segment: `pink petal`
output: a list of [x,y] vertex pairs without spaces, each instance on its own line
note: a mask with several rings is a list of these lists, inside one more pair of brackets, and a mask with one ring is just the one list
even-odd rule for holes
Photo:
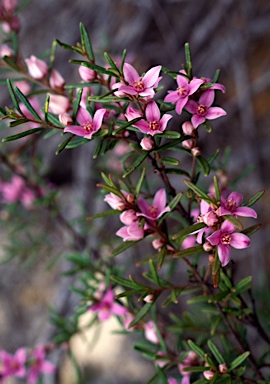
[[223,116],[227,114],[226,111],[219,107],[213,107],[209,108],[205,117],[209,120],[215,119],[221,116]]
[[182,112],[183,107],[184,108],[188,101],[188,96],[184,97],[181,97],[177,100],[176,105],[176,111],[178,115],[179,113],[179,116]]
[[233,192],[228,196],[227,201],[231,200],[236,203],[237,208],[239,206],[240,206],[243,200],[243,195],[237,192]]
[[116,232],[116,235],[123,238],[123,241],[125,241],[129,240],[130,235],[129,234],[127,230],[128,227],[126,226],[122,227]]
[[185,109],[189,112],[193,114],[195,114],[197,111],[198,104],[193,100],[188,100],[187,105],[186,103]]
[[114,293],[112,289],[108,289],[104,295],[101,301],[102,303],[106,302],[104,303],[111,305],[114,301]]
[[113,303],[111,311],[114,314],[120,316],[122,316],[128,313],[128,312],[127,308],[126,308],[121,305],[117,303]]
[[64,130],[64,132],[69,132],[74,134],[78,136],[85,136],[85,131],[82,126],[69,125],[71,126],[67,126]]
[[199,100],[199,104],[206,105],[204,106],[210,107],[214,101],[215,93],[213,90],[209,89],[209,90],[204,91],[202,95],[201,95]]
[[238,249],[242,249],[246,248],[250,246],[250,241],[249,237],[241,233],[235,233],[231,234],[231,240],[230,245],[234,248]]
[[257,218],[257,214],[255,210],[249,207],[238,207],[234,212],[236,215],[244,217],[250,217]]
[[[139,208],[143,214],[148,214],[149,209],[150,205],[145,199],[140,197],[139,199],[138,197],[137,204]],[[141,214],[137,214],[138,217]]]
[[212,89],[214,89],[221,90],[224,94],[226,90],[224,85],[218,83],[214,83],[212,87],[210,88]]
[[200,212],[202,215],[206,214],[209,210],[210,206],[205,200],[201,200],[200,205]]
[[226,220],[222,223],[221,228],[221,232],[224,233],[233,233],[235,229],[235,226],[228,220]]
[[161,119],[159,123],[160,125],[160,130],[163,132],[165,129],[169,120],[173,117],[172,116],[168,114],[164,114]]
[[155,206],[157,207],[159,212],[163,210],[165,208],[166,204],[166,192],[164,188],[163,188],[159,190],[158,190],[155,195],[153,201],[153,206]]
[[154,131],[150,130],[148,122],[145,121],[145,120],[141,120],[134,124],[135,128],[136,127],[142,132],[146,134],[152,134],[152,135],[156,133],[156,131]]
[[142,239],[144,236],[144,229],[140,228],[139,229],[139,224],[138,222],[134,222],[134,223],[127,227],[127,231],[130,237],[129,236],[129,240],[134,241]]
[[207,119],[203,116],[200,116],[195,114],[195,115],[192,116],[191,121],[195,129],[196,128],[201,124],[205,122],[204,121]]
[[19,348],[16,352],[14,357],[15,357],[17,361],[21,363],[25,363],[27,357],[27,353],[25,348]]
[[147,71],[143,77],[143,82],[146,88],[153,87],[155,84],[159,76],[162,66],[158,65],[160,66],[156,66]]
[[177,75],[176,80],[179,88],[180,87],[185,87],[189,88],[189,82],[187,78],[187,77],[181,75]]
[[98,109],[95,113],[93,119],[93,127],[96,132],[99,128],[100,128],[102,124],[102,120],[104,116],[105,112],[106,114],[106,109]]
[[[139,93],[131,86],[123,85],[121,85],[118,90],[119,92],[123,92],[127,94],[136,95]],[[118,96],[121,97],[121,95]]]
[[48,361],[43,361],[42,365],[41,370],[43,373],[51,373],[55,371],[56,369],[55,365]]
[[133,85],[134,81],[139,79],[140,77],[138,73],[135,68],[131,65],[127,63],[125,63],[123,67],[123,71],[125,80],[130,84]]
[[200,86],[200,85],[204,83],[204,81],[200,79],[193,79],[189,84],[189,95],[190,95],[196,92]]
[[90,113],[85,109],[81,107],[80,107],[77,114],[76,119],[80,125],[82,125],[88,122],[91,122],[92,124],[92,117]]
[[111,315],[111,312],[107,310],[102,310],[104,311],[100,311],[98,314],[98,318],[100,321],[104,321],[108,319]]
[[230,247],[229,245],[219,244],[218,247],[218,255],[220,260],[223,267],[227,265],[230,260],[230,254],[231,252]]
[[220,242],[221,231],[219,230],[216,231],[206,238],[206,240],[210,242],[212,246],[218,245]]
[[146,108],[145,113],[146,117],[149,122],[157,121],[157,123],[160,119],[160,111],[158,105],[153,101],[146,106]]
[[166,102],[176,103],[179,98],[179,93],[178,95],[177,91],[170,91],[172,92],[168,93],[164,99],[165,103]]

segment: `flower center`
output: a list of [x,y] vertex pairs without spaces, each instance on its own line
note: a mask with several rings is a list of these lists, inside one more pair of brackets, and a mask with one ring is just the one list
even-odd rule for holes
[[156,218],[158,213],[158,208],[155,206],[151,206],[147,208],[149,209],[148,210],[149,214],[152,218]]
[[221,241],[224,245],[225,244],[229,245],[231,241],[231,236],[228,234],[223,234],[221,237]]
[[188,95],[188,91],[187,87],[183,86],[179,86],[177,89],[177,94],[182,97],[186,97]]
[[226,208],[231,211],[233,212],[236,208],[236,202],[231,198],[227,200],[226,204]]
[[153,131],[155,131],[159,129],[159,123],[157,121],[153,121],[148,123],[149,125],[149,129]]
[[91,133],[93,130],[93,124],[91,122],[87,122],[83,124],[83,128],[86,134]]
[[140,78],[134,81],[133,86],[136,91],[140,92],[144,90],[145,88],[142,78],[140,76]]
[[201,104],[199,105],[198,105],[197,109],[197,113],[202,116],[205,116],[207,112],[208,109],[207,106]]

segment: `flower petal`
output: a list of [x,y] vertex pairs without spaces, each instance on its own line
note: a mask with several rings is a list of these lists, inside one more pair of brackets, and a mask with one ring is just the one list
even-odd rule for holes
[[221,228],[221,232],[224,233],[230,233],[234,232],[235,228],[235,227],[229,220],[225,220],[222,224]]
[[177,91],[170,91],[170,93],[169,93],[165,96],[164,101],[167,102],[176,103],[179,98],[179,95]]
[[235,203],[238,208],[241,204],[243,200],[243,195],[237,192],[233,192],[228,196],[227,201],[231,201]]
[[234,212],[236,215],[244,217],[250,217],[257,218],[257,214],[255,210],[249,207],[238,207]]
[[85,130],[80,126],[71,125],[67,126],[64,130],[64,132],[69,132],[74,134],[78,136],[85,136]]
[[207,119],[203,116],[200,116],[195,114],[195,115],[192,116],[191,121],[195,129],[196,128],[201,124],[205,122],[204,121]]
[[145,113],[146,117],[149,122],[157,121],[157,123],[160,119],[160,111],[158,106],[156,102],[152,101],[146,107]]
[[206,240],[210,242],[210,244],[214,246],[219,244],[220,242],[221,231],[219,230],[216,231],[206,238]]
[[212,107],[210,108],[209,108],[205,117],[209,120],[215,119],[225,115],[227,114],[226,111],[219,107]]
[[127,308],[126,308],[121,305],[117,303],[113,303],[111,310],[112,313],[119,316],[122,316],[128,313],[128,312]]
[[241,233],[235,233],[231,234],[231,240],[230,245],[234,248],[238,249],[242,249],[246,248],[250,246],[250,241],[249,237]]
[[197,112],[198,104],[193,100],[188,100],[188,101],[185,107],[186,110],[191,113],[194,114]]
[[106,114],[106,109],[102,108],[103,109],[98,109],[95,113],[93,119],[93,129],[96,131],[100,129],[98,128],[100,128],[102,124],[102,120],[104,116],[105,112]]
[[219,244],[218,247],[218,255],[222,265],[222,267],[226,266],[230,260],[230,256],[231,250],[229,245],[221,244]]
[[188,101],[188,96],[184,97],[181,97],[177,100],[176,105],[176,111],[178,115],[179,113],[179,116],[182,112],[183,107],[184,108]]
[[155,195],[153,201],[153,206],[156,206],[158,208],[158,212],[162,211],[165,208],[166,204],[166,192],[164,188],[163,188],[159,190],[158,190]]
[[200,85],[204,83],[204,81],[200,79],[193,79],[189,84],[189,95],[190,95],[196,92],[200,86]]
[[214,101],[215,93],[213,90],[209,89],[209,90],[204,91],[202,95],[201,95],[199,100],[199,104],[206,105],[204,106],[210,107]]
[[140,77],[138,73],[135,68],[131,65],[127,63],[125,63],[123,67],[123,72],[125,80],[131,85],[133,85],[134,81],[139,79]]
[[159,76],[160,72],[160,71],[162,67],[161,65],[157,66],[156,66],[147,71],[143,77],[143,82],[146,88],[148,88],[154,86]]
[[80,125],[82,125],[89,122],[91,123],[92,121],[92,117],[90,113],[85,109],[81,107],[79,107],[78,112],[76,118],[76,119]]

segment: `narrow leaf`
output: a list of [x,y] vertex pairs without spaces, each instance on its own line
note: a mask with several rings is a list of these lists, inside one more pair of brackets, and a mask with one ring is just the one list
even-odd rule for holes
[[241,233],[246,234],[244,235],[250,236],[259,230],[262,226],[261,224],[257,224],[255,225],[250,227],[246,229],[241,231]]
[[109,65],[115,70],[119,72],[119,70],[116,64],[107,52],[104,52],[104,56]]
[[135,245],[134,244],[138,243],[140,240],[136,241],[126,241],[124,242],[119,246],[115,249],[113,251],[111,254],[112,257],[116,256],[131,247]]
[[85,27],[81,22],[80,24],[81,42],[85,52],[87,53],[89,59],[93,61],[95,61],[94,53],[92,47],[90,39],[87,31]]
[[146,151],[142,153],[141,153],[130,167],[128,167],[126,171],[124,173],[122,177],[124,178],[126,177],[134,171],[141,165],[148,155],[148,152]]
[[191,340],[188,340],[187,342],[193,351],[197,353],[197,355],[203,359],[204,361],[205,357],[205,352]]
[[176,166],[179,164],[179,160],[172,157],[164,157],[161,159],[164,164],[166,164]]
[[181,135],[180,133],[175,131],[166,130],[161,134],[154,135],[157,137],[161,137],[171,139],[178,139],[182,136]]
[[129,326],[130,328],[132,327],[145,317],[145,316],[149,311],[151,308],[153,304],[154,303],[146,303],[139,311],[136,315],[132,322],[131,322]]
[[11,82],[8,78],[7,81],[7,83],[9,92],[14,106],[19,112],[20,114],[24,116],[24,115],[21,110],[20,108],[16,97],[15,94],[12,83]]
[[112,71],[114,70],[108,70],[104,68],[103,67],[89,62],[77,60],[71,60],[70,62],[75,64],[82,65],[88,68],[92,69],[97,72],[102,74],[106,74],[110,76],[117,77],[118,75],[119,74]]
[[83,89],[79,89],[78,93],[77,94],[76,98],[73,104],[73,109],[72,118],[75,119],[77,115],[78,110],[80,105]]
[[206,225],[205,223],[197,223],[183,229],[177,233],[172,236],[173,241],[174,240],[179,237],[187,235],[197,231],[207,226]]
[[209,203],[213,202],[211,198],[204,192],[198,187],[194,184],[186,180],[184,180],[185,184],[191,189],[201,198],[207,202]]
[[57,155],[64,150],[69,142],[73,139],[74,135],[73,135],[69,137],[63,142],[59,145],[57,151],[56,150],[56,155]]
[[116,129],[113,133],[113,135],[115,135],[131,126],[143,118],[141,117],[137,117],[139,118],[136,118],[124,124],[121,124],[120,128]]
[[218,181],[216,174],[213,179],[214,179],[215,192],[217,201],[220,201],[220,191]]
[[22,93],[18,87],[15,87],[14,89],[16,94],[20,100],[25,106],[27,109],[31,114],[37,121],[42,121],[41,117],[38,114],[32,106],[25,95]]
[[136,289],[134,288],[138,289],[138,286],[133,282],[129,280],[123,278],[119,276],[111,276],[111,280],[112,280],[118,284],[122,286],[124,286],[129,288]]
[[141,188],[145,175],[146,171],[146,167],[143,167],[141,175],[136,187],[136,191],[135,196],[137,197],[139,195]]
[[181,258],[191,256],[195,254],[199,253],[203,251],[203,249],[202,245],[198,245],[198,246],[193,247],[182,250],[173,255],[174,258]]
[[202,156],[200,155],[196,157],[196,159],[204,175],[204,176],[208,176],[210,172],[211,169],[209,164],[208,161]]
[[266,191],[260,191],[258,192],[250,198],[248,204],[245,205],[248,207],[249,207],[253,205],[262,197],[265,192]]
[[229,371],[233,370],[234,369],[243,363],[250,354],[250,352],[248,351],[244,353],[239,356],[234,360],[230,363],[229,367]]
[[210,340],[208,340],[208,346],[218,363],[221,364],[225,363],[225,360],[221,353],[219,351],[215,344]]
[[35,133],[44,130],[44,128],[35,128],[15,135],[9,136],[3,139],[2,138],[2,142],[6,142],[16,140],[21,138]]

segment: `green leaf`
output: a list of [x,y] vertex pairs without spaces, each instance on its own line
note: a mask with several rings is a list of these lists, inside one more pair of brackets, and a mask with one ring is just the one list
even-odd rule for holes
[[20,100],[25,106],[26,108],[37,121],[42,122],[42,120],[41,118],[32,106],[25,95],[21,92],[19,88],[15,86],[15,88],[14,89],[16,94]]
[[[104,96],[104,98],[102,94],[102,96],[89,96],[88,99],[90,102],[107,103],[113,103],[126,102],[129,100],[126,98],[122,97],[122,98],[115,96]],[[139,119],[141,119],[140,117]]]
[[115,135],[131,126],[143,118],[139,117],[134,119],[129,121],[129,122],[122,124],[122,122],[120,128],[116,129],[113,133],[113,135]]
[[104,52],[104,56],[109,65],[113,68],[111,69],[117,70],[115,71],[119,72],[119,70],[115,62],[110,56],[107,52]]
[[197,194],[197,195],[208,203],[210,203],[214,201],[204,192],[198,187],[194,184],[189,181],[185,180],[184,179],[184,183]]
[[252,276],[248,276],[246,277],[237,283],[233,290],[235,294],[239,295],[240,294],[241,294],[247,290],[251,288],[252,282]]
[[83,89],[79,89],[78,93],[77,94],[76,98],[73,104],[73,109],[72,116],[73,120],[76,118],[78,110],[80,105]]
[[139,181],[137,183],[135,197],[137,198],[139,195],[141,188],[145,175],[146,171],[146,167],[143,167],[141,175]]
[[67,144],[66,149],[68,149],[77,148],[77,147],[82,145],[90,141],[88,140],[90,139],[88,139],[81,137],[79,138],[73,139],[72,141]]
[[123,73],[123,67],[125,62],[127,51],[128,50],[124,49],[122,54],[121,65],[120,70],[121,68],[121,73]]
[[204,176],[208,176],[210,172],[211,169],[209,164],[208,161],[202,156],[200,155],[196,157],[196,159],[204,175]]
[[25,123],[29,121],[27,118],[18,118],[18,119],[9,123],[9,127],[11,127],[11,128]]
[[219,364],[222,364],[226,362],[225,359],[219,351],[215,344],[210,340],[208,340],[208,346],[212,353],[215,358]]
[[74,135],[73,135],[69,137],[63,142],[59,145],[58,146],[58,150],[57,148],[56,155],[57,155],[64,150],[69,142],[73,139]]
[[230,363],[228,370],[231,371],[233,370],[244,362],[250,354],[250,352],[248,351],[244,353],[239,356]]
[[152,307],[153,303],[146,303],[139,311],[136,315],[132,322],[130,323],[129,327],[133,327],[135,325],[141,320],[142,320]]
[[82,23],[80,23],[80,27],[81,39],[82,46],[87,55],[90,60],[95,61],[94,53],[92,47],[90,39],[87,31],[85,27]]
[[180,139],[175,139],[175,140],[168,143],[162,145],[157,148],[151,152],[155,153],[153,152],[159,152],[164,150],[171,149],[173,150],[174,148],[175,147],[185,139],[183,138],[178,138]]
[[94,219],[99,218],[105,217],[116,214],[120,215],[119,214],[119,210],[107,210],[109,211],[102,212],[86,218],[88,219],[86,220],[90,220],[89,221]]
[[199,296],[195,296],[187,300],[187,304],[192,304],[205,303],[209,301],[209,296],[201,295]]
[[187,342],[192,350],[197,353],[197,355],[203,359],[204,361],[205,359],[205,352],[197,345],[191,340],[188,340]]
[[185,372],[203,372],[209,370],[209,367],[199,366],[189,366],[191,367],[187,367],[182,370]]
[[135,245],[134,244],[138,243],[140,240],[136,241],[126,241],[122,243],[122,244],[112,251],[111,255],[112,257],[116,256],[131,247]]
[[156,285],[160,287],[161,285],[159,279],[159,277],[157,273],[155,265],[152,259],[149,259],[149,265],[151,273],[153,280],[154,281]]
[[218,80],[220,73],[220,69],[217,69],[213,78],[212,83],[216,83]]
[[180,133],[175,131],[166,130],[161,134],[157,134],[154,136],[159,137],[171,139],[178,139],[182,136],[181,135]]
[[165,374],[161,368],[157,365],[156,366],[157,374],[159,381],[160,384],[166,384],[168,383],[167,378]]
[[265,192],[266,191],[260,191],[258,192],[250,198],[248,204],[244,205],[248,207],[249,207],[253,205],[262,197]]
[[115,275],[111,276],[111,280],[112,280],[118,284],[122,286],[123,286],[134,289],[138,289],[138,286],[133,282],[129,280],[123,278],[119,276],[113,276]]
[[57,39],[55,40],[59,46],[63,48],[68,50],[72,51],[76,50],[75,51],[77,50],[73,49],[75,48],[67,44],[61,42]]
[[29,135],[39,132],[44,130],[44,128],[34,128],[32,129],[15,135],[9,136],[3,139],[2,138],[2,142],[6,142],[16,140]]
[[176,166],[179,164],[179,160],[172,157],[162,157],[161,161],[165,164]]
[[215,192],[217,201],[220,201],[220,191],[217,177],[218,176],[214,175],[213,180],[214,180]]
[[92,69],[97,72],[101,74],[106,74],[110,76],[117,77],[118,77],[118,74],[114,72],[112,71],[114,70],[108,70],[104,68],[103,67],[89,62],[77,60],[71,60],[70,62],[75,64],[82,65],[88,68]]
[[242,233],[250,237],[253,234],[259,230],[262,226],[261,224],[257,224],[255,225],[250,227],[246,229],[241,231],[241,233]]
[[186,170],[175,168],[165,168],[165,172],[169,174],[174,174],[183,175],[189,177],[191,176],[185,171]]
[[189,43],[185,43],[185,57],[186,61],[187,73],[189,77],[192,77],[192,63],[190,50]]
[[12,83],[11,82],[8,78],[7,80],[7,84],[10,95],[14,106],[19,112],[20,114],[24,116],[24,115],[21,110],[17,101],[17,98],[16,98]]
[[195,254],[197,254],[203,251],[203,249],[202,245],[197,245],[199,246],[192,247],[185,249],[182,250],[178,252],[173,255],[174,258],[182,258],[194,255]]
[[8,56],[5,56],[1,58],[8,66],[17,72],[20,72],[21,70],[20,68],[16,63],[13,58],[12,58]]
[[48,113],[49,107],[50,95],[48,94],[45,101],[44,114],[44,119],[47,124],[48,122]]
[[175,240],[176,238],[188,235],[205,227],[206,227],[206,224],[204,223],[197,223],[183,229],[177,233],[172,236],[172,239]]
[[122,177],[124,178],[131,174],[134,171],[141,165],[148,155],[148,151],[145,151],[139,155],[131,166],[130,165],[124,173]]

